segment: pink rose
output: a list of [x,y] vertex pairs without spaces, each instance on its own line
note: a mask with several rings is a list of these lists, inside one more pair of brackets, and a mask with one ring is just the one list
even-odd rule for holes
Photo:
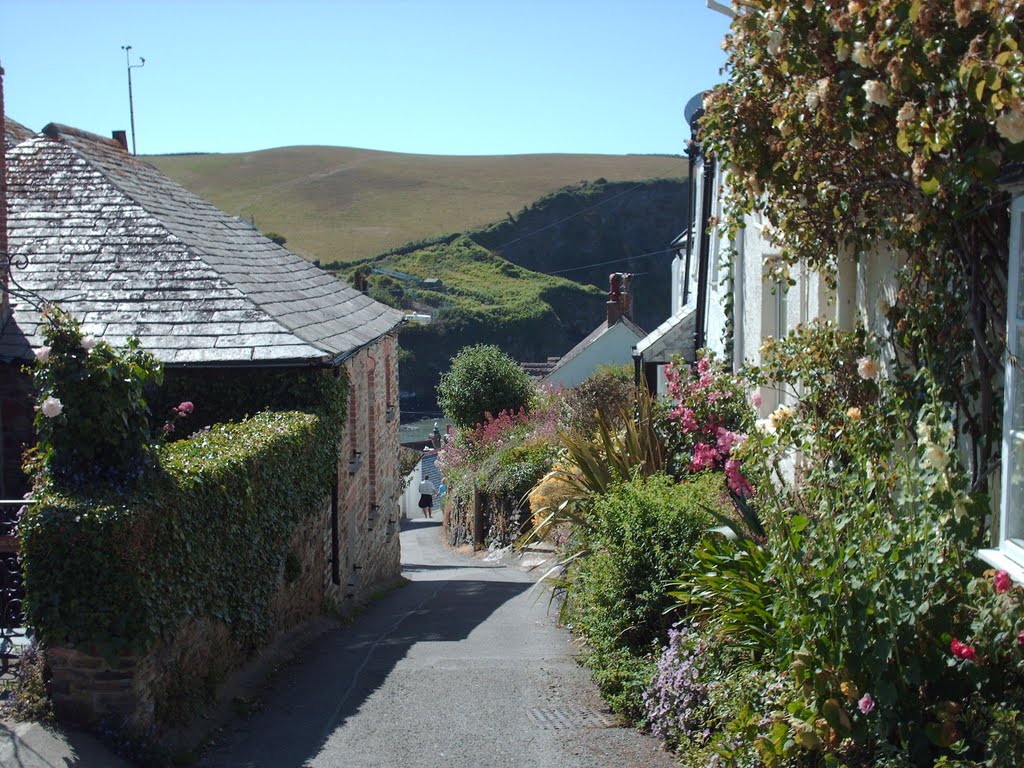
[[876,703],[872,696],[867,692],[858,702],[858,707],[861,713],[867,715],[871,713],[875,708]]
[[762,403],[762,396],[759,390],[754,392],[751,398],[751,402],[754,407],[760,407]]
[[183,416],[190,415],[194,410],[194,406],[192,402],[188,401],[184,401],[176,409],[179,415]]
[[998,570],[995,575],[994,580],[994,585],[996,593],[1003,593],[1008,591],[1012,584],[1009,574],[1004,570]]
[[1018,633],[1017,638],[1018,646],[1024,647],[1024,630],[1022,630],[1022,631]]

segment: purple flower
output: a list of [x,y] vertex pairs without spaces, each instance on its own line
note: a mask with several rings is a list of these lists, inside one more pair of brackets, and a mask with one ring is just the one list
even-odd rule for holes
[[858,707],[861,713],[867,715],[871,713],[875,708],[876,703],[872,696],[867,692],[858,702]]

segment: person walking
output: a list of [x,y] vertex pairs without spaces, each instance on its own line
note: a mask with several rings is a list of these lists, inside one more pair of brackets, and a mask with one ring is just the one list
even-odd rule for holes
[[420,494],[419,506],[425,518],[432,518],[433,497],[437,492],[435,487],[428,477],[424,474],[418,489]]

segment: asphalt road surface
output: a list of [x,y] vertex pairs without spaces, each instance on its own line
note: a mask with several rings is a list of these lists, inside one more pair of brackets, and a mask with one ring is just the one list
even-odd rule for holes
[[259,767],[276,768],[512,768],[670,768],[676,764],[654,739],[615,725],[589,680],[589,673],[575,664],[571,639],[548,612],[548,594],[533,584],[537,577],[509,559],[497,561],[448,550],[442,545],[439,519],[407,521],[402,533],[403,573],[411,582],[377,600],[350,625],[323,634],[291,664],[279,671],[262,695],[258,711],[228,727],[200,759],[199,766],[223,768]]

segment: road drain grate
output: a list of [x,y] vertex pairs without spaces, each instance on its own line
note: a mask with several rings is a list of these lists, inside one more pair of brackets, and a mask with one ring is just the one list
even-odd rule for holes
[[541,729],[552,730],[588,728],[603,728],[614,727],[618,724],[616,718],[613,714],[600,712],[587,708],[533,708],[528,710],[528,716],[533,725]]

